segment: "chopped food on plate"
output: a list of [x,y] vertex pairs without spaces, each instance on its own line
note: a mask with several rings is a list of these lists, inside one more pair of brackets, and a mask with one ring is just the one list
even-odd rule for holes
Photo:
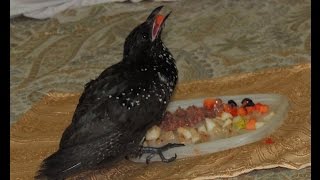
[[225,102],[218,98],[205,98],[203,101],[202,106],[199,107],[194,105],[189,106],[185,108],[178,107],[174,112],[166,111],[163,120],[160,125],[155,125],[147,131],[144,146],[148,146],[159,147],[169,143],[196,144],[223,138],[226,138],[246,133],[263,127],[266,123],[274,114],[268,105],[260,102],[255,103],[249,98],[244,98],[239,105],[232,99]]

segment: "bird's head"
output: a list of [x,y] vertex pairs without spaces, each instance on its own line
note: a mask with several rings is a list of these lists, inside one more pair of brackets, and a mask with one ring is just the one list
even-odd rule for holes
[[131,32],[127,37],[125,41],[124,48],[124,58],[129,57],[133,57],[145,52],[153,46],[156,42],[161,41],[161,33],[164,26],[164,24],[166,20],[169,16],[171,12],[169,13],[165,16],[159,14],[160,10],[164,7],[163,6],[159,6],[153,10],[146,20],[146,21],[134,28]]

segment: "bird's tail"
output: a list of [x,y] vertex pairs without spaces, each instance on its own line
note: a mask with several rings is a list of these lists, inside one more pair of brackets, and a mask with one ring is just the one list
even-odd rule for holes
[[56,152],[50,156],[45,159],[42,163],[40,169],[34,179],[43,180],[61,180],[73,175],[89,169],[96,168],[102,166],[108,165],[115,161],[121,159],[121,150],[123,150],[123,145],[118,142],[108,143],[100,143],[109,141],[106,139],[102,138],[100,142],[98,141],[94,141],[90,143],[74,146],[68,148],[60,149]]
[[78,153],[71,153],[76,149],[72,148],[74,149],[65,149],[59,150],[50,156],[45,159],[42,163],[40,169],[35,177],[35,179],[44,180],[61,180],[75,173],[80,171],[84,168],[85,164],[83,164],[82,160],[81,162],[82,158],[81,156],[80,158]]

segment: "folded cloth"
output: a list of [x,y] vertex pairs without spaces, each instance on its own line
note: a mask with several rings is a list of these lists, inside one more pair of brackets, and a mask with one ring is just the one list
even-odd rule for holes
[[[19,15],[23,15],[27,17],[38,19],[44,19],[49,18],[53,16],[58,13],[68,9],[77,8],[85,6],[89,6],[91,5],[103,3],[118,2],[125,2],[129,1],[134,3],[144,1],[142,0],[11,0],[10,3],[10,16],[11,18],[15,17]],[[157,1],[176,1],[174,0],[154,0]]]

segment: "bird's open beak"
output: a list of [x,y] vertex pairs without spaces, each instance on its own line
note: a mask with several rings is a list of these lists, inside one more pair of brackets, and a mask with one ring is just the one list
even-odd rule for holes
[[154,41],[159,35],[160,34],[166,20],[169,16],[172,13],[170,12],[165,16],[159,14],[160,10],[164,7],[162,6],[160,6],[158,7],[152,11],[152,12],[149,16],[147,20],[148,21],[151,23],[152,23],[152,29],[151,33],[152,41]]

